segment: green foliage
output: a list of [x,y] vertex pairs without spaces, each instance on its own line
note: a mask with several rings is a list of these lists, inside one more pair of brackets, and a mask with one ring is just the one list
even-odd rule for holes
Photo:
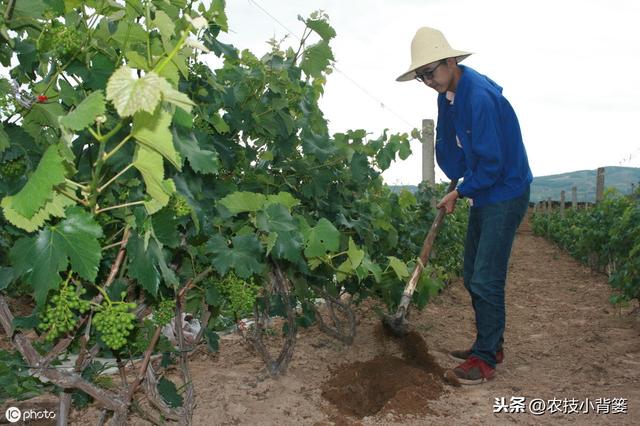
[[28,366],[17,351],[12,351],[0,350],[0,401],[5,401],[9,399],[24,400],[32,398],[41,394],[44,392],[53,390],[51,385],[44,385],[37,379],[33,377]]
[[232,268],[239,277],[248,278],[254,274],[259,274],[266,268],[260,261],[263,250],[260,242],[255,235],[241,235],[234,237],[231,242],[232,246],[230,248],[225,238],[219,235],[215,235],[207,244],[207,252],[212,254],[212,264],[220,275],[225,275]]
[[[331,135],[319,103],[334,58],[330,42],[337,36],[324,14],[316,13],[304,21],[306,26],[300,46],[285,46],[271,41],[272,50],[262,57],[218,41],[218,35],[229,27],[223,0],[208,2],[161,1],[145,2],[89,2],[16,2],[13,15],[0,28],[15,34],[10,43],[0,43],[0,62],[9,68],[12,81],[0,80],[0,174],[0,194],[3,219],[0,229],[0,290],[4,293],[27,291],[38,306],[32,316],[54,341],[64,332],[79,337],[78,320],[90,313],[77,288],[103,293],[103,303],[92,306],[89,337],[105,351],[127,349],[140,354],[154,323],[134,321],[131,299],[156,307],[159,325],[166,321],[183,286],[210,267],[219,279],[191,287],[185,296],[187,312],[248,315],[259,292],[270,285],[270,272],[275,261],[293,283],[290,304],[304,306],[300,324],[313,322],[310,306],[321,293],[354,295],[356,302],[372,295],[394,308],[435,212],[430,202],[443,188],[422,188],[416,195],[391,193],[380,176],[395,160],[409,157],[411,137],[408,133],[373,136],[360,128]],[[419,307],[460,270],[466,210],[463,206],[445,222],[427,273],[429,279],[420,283],[415,300]],[[198,56],[197,41],[220,58],[221,66],[213,71]],[[174,406],[182,404],[174,386],[162,381],[165,400]],[[209,324],[204,336],[214,351],[220,342]],[[108,289],[103,288],[113,271],[118,277]],[[110,297],[126,289],[121,301]],[[124,258],[118,255],[126,238]],[[115,272],[116,259],[124,259]]]
[[63,162],[56,146],[51,146],[45,152],[37,168],[21,191],[14,195],[7,196],[2,199],[2,206],[5,211],[5,217],[8,208],[14,211],[18,214],[26,218],[32,218],[53,195],[52,190],[54,186],[64,182],[65,176],[65,172]]
[[95,280],[102,254],[98,240],[102,235],[102,229],[86,211],[74,206],[67,209],[67,218],[56,225],[50,225],[32,237],[26,236],[17,241],[11,251],[10,256],[14,269],[14,276],[23,276],[34,288],[36,302],[40,305],[44,303],[49,290],[57,288],[60,282],[59,272],[66,270],[70,263],[73,270],[81,277],[90,281]]
[[178,407],[182,406],[183,402],[183,397],[179,394],[177,389],[174,383],[164,377],[162,377],[159,382],[158,386],[158,390],[161,396],[165,403],[170,407]]
[[534,233],[550,239],[583,263],[597,270],[608,271],[610,284],[617,292],[610,298],[613,303],[635,299],[640,299],[640,265],[638,261],[640,252],[640,201],[637,193],[630,196],[622,196],[614,191],[607,191],[603,201],[586,209],[568,210],[563,218],[559,212],[533,214],[531,221]]
[[82,130],[94,123],[97,117],[105,113],[106,107],[103,92],[99,90],[94,92],[93,92],[78,105],[78,107],[65,116],[60,118],[60,124],[69,129],[77,131]]

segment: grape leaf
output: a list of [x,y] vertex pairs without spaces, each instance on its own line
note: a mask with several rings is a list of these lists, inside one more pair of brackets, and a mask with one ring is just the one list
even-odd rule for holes
[[178,130],[174,127],[173,132],[175,142],[176,140],[176,145],[181,154],[188,159],[190,165],[193,170],[199,173],[206,174],[217,174],[220,164],[217,152],[201,149],[193,133],[186,135]]
[[417,204],[417,200],[413,193],[405,189],[402,189],[398,197],[398,203],[401,208],[406,209]]
[[300,67],[308,76],[316,78],[321,76],[321,74],[329,65],[334,59],[332,51],[327,41],[323,40],[305,49]]
[[382,279],[382,270],[378,264],[372,262],[366,254],[361,263],[360,267],[357,268],[356,272],[359,278],[362,279],[367,275],[367,272],[371,272],[376,282],[380,283]]
[[229,132],[230,129],[228,124],[217,114],[213,114],[210,118],[210,120],[209,120],[213,125],[217,132],[223,134]]
[[157,213],[152,216],[153,229],[156,236],[161,243],[170,247],[175,248],[179,245],[180,241],[179,234],[177,227],[179,222],[175,217],[173,212],[170,208],[166,208]]
[[27,3],[17,2],[14,7],[12,14],[14,20],[29,18],[37,19],[42,18],[45,12],[52,7],[46,1],[42,0],[33,0]]
[[[162,207],[167,205],[171,195],[176,190],[171,179],[164,179],[164,165],[161,155],[143,145],[138,145],[135,152],[133,166],[141,173],[146,186],[147,192],[151,198],[158,202],[156,211]],[[154,213],[155,211],[149,211],[150,214]]]
[[331,143],[330,138],[326,135],[318,134],[311,131],[302,130],[302,146],[305,154],[312,154],[318,157],[319,160],[323,161],[336,152],[335,145]]
[[265,240],[264,238],[262,242],[267,242],[266,243],[267,253],[266,251],[267,257],[271,252],[271,251],[275,245],[278,238],[278,234],[275,232],[271,232],[273,233],[269,233]]
[[108,100],[112,101],[118,113],[122,117],[126,117],[134,114],[139,111],[153,112],[160,101],[162,93],[153,78],[147,78],[152,74],[159,78],[156,74],[150,73],[139,79],[134,77],[132,69],[125,65],[115,71],[108,80],[106,90]]
[[257,193],[240,191],[232,193],[219,200],[218,202],[228,209],[233,215],[243,212],[256,212],[263,208],[267,198],[263,195]]
[[279,204],[270,204],[264,210],[259,212],[256,218],[256,224],[259,229],[270,233],[269,236],[276,234],[277,238],[272,246],[268,248],[273,254],[277,258],[285,259],[295,263],[303,261],[301,254],[304,245],[304,241],[302,236],[298,229],[297,225],[286,206]]
[[142,55],[135,51],[128,51],[125,55],[127,59],[127,64],[133,66],[133,68],[143,70],[148,70],[149,66],[146,58]]
[[92,281],[96,278],[101,257],[101,249],[98,239],[103,236],[102,228],[97,224],[92,215],[76,205],[66,209],[66,219],[54,226],[49,227],[59,238],[58,244],[70,259],[71,265],[74,271],[87,280]]
[[169,39],[174,34],[175,28],[175,24],[171,19],[165,12],[161,10],[157,10],[155,13],[155,19],[151,22],[159,31],[163,39]]
[[177,389],[174,383],[164,377],[162,377],[159,382],[157,388],[162,398],[167,404],[171,408],[180,407],[183,405],[183,400],[182,396],[178,393]]
[[179,170],[181,170],[181,160],[180,155],[176,152],[169,126],[171,119],[171,115],[159,107],[153,115],[145,112],[138,112],[134,117],[131,135],[141,144],[151,149],[156,151],[168,160]]
[[40,161],[36,169],[22,189],[17,193],[10,196],[6,196],[3,200],[3,207],[9,205],[12,210],[27,219],[31,219],[53,196],[52,188],[56,185],[63,183],[65,179],[65,171],[62,159],[55,145],[51,145],[45,152]]
[[217,352],[219,349],[219,338],[218,334],[214,331],[207,329],[205,329],[205,337],[210,351],[213,352]]
[[12,209],[11,203],[9,198],[5,197],[0,204],[2,205],[5,218],[14,225],[29,232],[33,232],[42,226],[51,216],[58,217],[65,217],[65,208],[76,203],[65,196],[58,193],[54,193],[52,199],[46,202],[44,206],[31,218],[27,218],[21,215]]
[[306,247],[304,253],[307,258],[323,256],[327,251],[333,252],[338,250],[339,246],[340,233],[331,222],[324,218],[321,218],[316,225],[316,226],[310,229],[306,238]]
[[387,256],[389,261],[389,265],[395,272],[398,278],[402,279],[410,275],[409,274],[406,264],[401,260],[393,256]]
[[26,280],[33,287],[37,305],[42,306],[46,300],[49,290],[58,288],[60,281],[59,272],[67,269],[70,262],[73,270],[82,277],[90,281],[95,280],[101,258],[101,250],[98,240],[102,235],[102,230],[90,214],[84,211],[79,207],[75,206],[67,209],[66,214],[67,218],[55,226],[51,226],[39,231],[37,235],[30,237],[25,237],[17,241],[9,253],[14,269],[14,276],[25,276]]
[[227,33],[228,29],[228,25],[227,18],[225,11],[225,0],[213,0],[210,11],[211,11],[213,15],[213,19],[218,26],[220,26],[221,30]]
[[130,275],[137,280],[142,287],[153,296],[156,296],[161,279],[162,277],[166,283],[175,285],[177,281],[175,274],[167,267],[162,248],[155,238],[150,238],[147,246],[145,243],[145,237],[133,234],[129,240],[127,247],[129,262],[128,266]]
[[330,26],[326,20],[322,19],[309,19],[305,21],[307,26],[318,34],[323,40],[328,41],[336,36],[335,30]]
[[[140,111],[153,112],[161,99],[190,112],[194,104],[187,95],[177,90],[164,78],[154,72],[150,72],[140,78],[135,77],[132,69],[125,64],[112,74],[107,84],[107,99],[112,101],[121,117],[130,116]],[[138,57],[130,55],[136,62],[140,62]]]
[[297,226],[287,208],[281,204],[271,204],[257,214],[256,220],[256,224],[259,229],[268,232],[274,232],[283,233],[297,230]]
[[347,254],[350,261],[352,269],[356,269],[361,263],[364,257],[365,253],[363,250],[358,249],[357,245],[356,245],[351,237],[349,239],[349,245]]
[[232,239],[232,248],[228,247],[226,239],[220,235],[216,235],[209,240],[206,246],[207,252],[213,255],[211,263],[221,276],[225,275],[232,267],[239,278],[248,278],[252,275],[261,273],[264,269],[265,265],[259,262],[263,253],[262,247],[258,239],[254,234],[247,235],[237,236]]
[[[180,108],[176,108],[173,117],[173,123],[177,125],[185,128],[192,129],[193,127],[193,123],[194,117],[190,114]],[[176,137],[175,133],[173,137]]]
[[41,138],[42,127],[48,126],[56,129],[59,128],[59,117],[65,113],[60,103],[37,103],[32,105],[30,110],[24,115],[23,128],[35,139]]
[[86,84],[91,90],[103,90],[107,87],[108,80],[115,71],[115,66],[112,58],[99,53],[92,57],[90,71],[84,69],[87,73]]
[[96,116],[104,114],[106,109],[103,92],[99,90],[94,92],[93,92],[80,103],[78,107],[65,116],[60,118],[60,124],[72,130],[79,131],[91,125],[95,120]]
[[118,23],[118,27],[115,33],[113,34],[112,39],[122,46],[122,47],[129,46],[136,43],[145,43],[148,39],[148,34],[140,24],[126,20],[122,20]]
[[269,204],[273,203],[277,203],[281,204],[285,206],[290,210],[294,207],[300,205],[300,201],[287,192],[279,192],[278,194],[272,195],[268,195],[267,198],[266,203]]
[[336,272],[336,278],[339,283],[343,281],[350,275],[355,268],[354,268],[350,258],[347,258],[338,268]]
[[304,239],[301,233],[297,231],[294,231],[278,233],[278,237],[275,244],[272,249],[272,253],[276,259],[286,259],[293,263],[303,264],[304,260],[302,257],[302,252],[304,248]]
[[190,113],[194,104],[187,95],[173,88],[169,82],[164,78],[152,72],[144,76],[147,78],[153,78],[155,83],[162,93],[162,99],[167,102],[171,103]]

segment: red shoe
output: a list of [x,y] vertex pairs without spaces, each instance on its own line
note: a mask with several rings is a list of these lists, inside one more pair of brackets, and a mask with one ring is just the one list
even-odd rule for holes
[[[472,352],[470,348],[469,350],[458,350],[450,352],[449,355],[454,361],[466,361],[471,355]],[[504,361],[504,351],[501,349],[496,352],[495,358],[496,356],[496,363],[499,364]]]
[[469,385],[480,384],[486,381],[491,380],[495,377],[495,369],[481,359],[471,355],[466,361],[455,368],[453,372],[461,384]]

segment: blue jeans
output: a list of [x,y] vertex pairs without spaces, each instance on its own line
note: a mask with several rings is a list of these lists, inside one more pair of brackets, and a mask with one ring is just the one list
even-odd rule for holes
[[495,353],[502,346],[505,327],[505,283],[511,250],[516,231],[528,208],[530,190],[528,186],[524,193],[516,198],[480,207],[471,207],[469,217],[464,256],[464,285],[470,293],[475,314],[476,328],[476,340],[471,350],[473,354],[495,368],[496,362]]

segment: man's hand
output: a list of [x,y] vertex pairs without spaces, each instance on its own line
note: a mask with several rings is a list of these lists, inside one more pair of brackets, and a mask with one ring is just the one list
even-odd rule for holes
[[447,215],[453,213],[458,198],[458,194],[457,190],[453,190],[443,197],[441,201],[435,206],[438,208],[445,207]]

